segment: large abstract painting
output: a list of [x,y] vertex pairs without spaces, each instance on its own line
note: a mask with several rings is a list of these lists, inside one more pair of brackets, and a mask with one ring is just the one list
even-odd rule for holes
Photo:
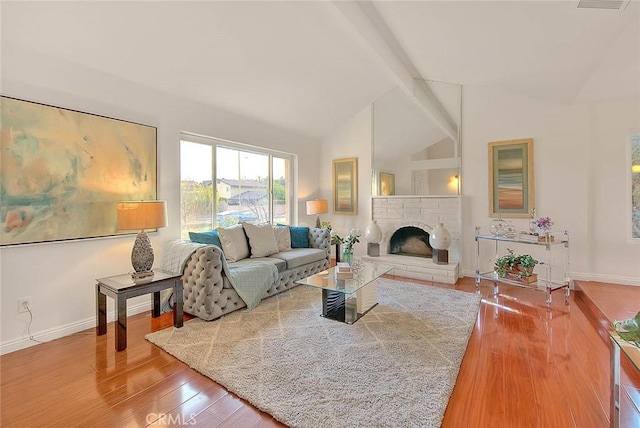
[[489,165],[489,200],[490,216],[517,217],[529,217],[533,215],[534,203],[533,140],[529,139],[520,139],[505,141],[493,142],[489,143],[488,161]]
[[0,246],[109,236],[115,234],[115,203],[124,200],[155,200],[157,195],[156,178],[156,147],[157,131],[154,127],[1,96],[0,108]]

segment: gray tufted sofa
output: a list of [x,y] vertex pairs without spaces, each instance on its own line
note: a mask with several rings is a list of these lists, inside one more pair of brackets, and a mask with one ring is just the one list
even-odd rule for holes
[[[184,299],[184,312],[191,314],[205,320],[212,320],[247,306],[234,289],[223,271],[222,264],[222,250],[216,245],[203,245],[195,250],[186,264],[183,271]],[[266,298],[296,286],[295,281],[329,268],[330,248],[330,234],[327,229],[309,228],[309,248],[295,248],[289,251],[276,253],[268,257],[253,259],[245,259],[229,264],[229,266],[237,264],[250,264],[252,260],[259,260],[268,261],[275,264],[278,269],[278,277],[275,283],[268,289]]]

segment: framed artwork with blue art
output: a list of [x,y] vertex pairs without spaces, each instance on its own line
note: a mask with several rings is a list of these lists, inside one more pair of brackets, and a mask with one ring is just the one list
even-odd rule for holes
[[116,202],[121,201],[155,200],[157,195],[157,131],[155,127],[3,96],[0,104],[0,246],[37,243],[110,236],[116,234]]
[[489,143],[488,151],[489,181],[489,216],[494,217],[498,216],[507,217],[532,217],[535,206],[534,187],[533,138],[493,142]]

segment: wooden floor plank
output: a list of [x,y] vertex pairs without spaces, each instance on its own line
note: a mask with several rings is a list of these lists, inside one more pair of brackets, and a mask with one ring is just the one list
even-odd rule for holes
[[[572,295],[569,307],[564,304],[561,293],[555,293],[551,309],[544,305],[544,294],[516,287],[501,286],[499,295],[493,296],[492,284],[484,281],[479,289],[483,297],[478,315],[443,422],[443,427],[481,426],[502,427],[607,427],[609,417],[609,345],[598,333],[597,326],[607,327],[610,318],[621,319],[629,316],[640,297],[640,289],[601,283],[585,283],[585,290]],[[155,319],[147,313],[130,317],[128,321],[128,348],[122,352],[114,352],[114,323],[109,323],[107,335],[97,337],[92,329],[0,357],[0,426],[5,427],[46,426],[56,425],[116,427],[153,425],[225,427],[247,426],[258,427],[279,427],[283,425],[144,339],[144,334],[172,326],[172,315],[167,314]],[[419,284],[475,292],[473,278],[464,278],[455,286],[413,280]],[[591,306],[606,316],[599,322],[583,299],[597,299]]]

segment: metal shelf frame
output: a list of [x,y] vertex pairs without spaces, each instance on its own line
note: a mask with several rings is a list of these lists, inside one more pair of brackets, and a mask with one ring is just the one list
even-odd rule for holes
[[[561,233],[554,236],[554,240],[551,240],[551,234],[547,233],[544,240],[536,242],[521,240],[514,238],[509,238],[500,236],[484,235],[480,234],[480,227],[475,227],[475,243],[476,247],[475,264],[475,284],[476,290],[478,293],[481,280],[488,280],[493,282],[494,288],[494,296],[499,293],[498,283],[502,283],[535,290],[546,292],[546,303],[547,307],[551,306],[552,298],[551,292],[561,289],[565,289],[564,297],[567,305],[570,297],[569,254],[569,234],[566,230]],[[502,244],[521,245],[531,245],[545,248],[545,260],[539,263],[545,268],[543,275],[539,275],[537,281],[527,284],[505,278],[500,277],[493,271],[485,272],[481,272],[480,261],[480,247],[482,242],[493,242],[494,246],[495,256],[494,261],[498,257]],[[551,252],[554,247],[562,247],[564,254],[562,266],[554,266],[551,262]],[[552,280],[552,269],[562,268],[562,280]]]

